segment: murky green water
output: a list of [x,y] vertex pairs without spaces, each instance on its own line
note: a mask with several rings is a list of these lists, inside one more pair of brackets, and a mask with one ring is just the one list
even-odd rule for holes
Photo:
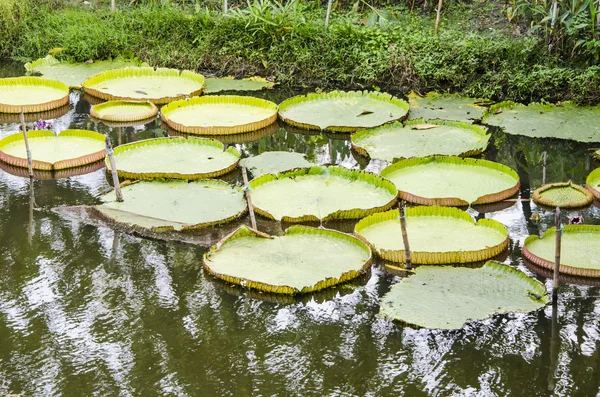
[[[452,331],[413,330],[393,324],[377,316],[379,299],[399,278],[386,274],[377,263],[370,274],[351,284],[297,300],[271,297],[231,287],[206,275],[200,261],[205,248],[227,231],[215,228],[192,238],[198,245],[148,239],[113,230],[105,226],[87,221],[72,212],[51,210],[56,207],[98,203],[99,194],[109,188],[104,168],[88,174],[52,181],[34,180],[32,196],[29,180],[0,170],[0,394],[85,396],[89,395],[268,396],[409,396],[432,395],[596,396],[600,391],[600,287],[564,284],[554,323],[551,306],[537,313],[502,315]],[[596,165],[586,152],[589,146],[570,142],[526,139],[497,132],[485,157],[515,167],[522,179],[521,197],[526,198],[542,181],[541,152],[548,151],[547,182],[571,180],[580,184]],[[368,164],[352,154],[348,140],[303,134],[279,126],[273,133],[236,146],[246,157],[270,150],[291,150],[306,153],[311,161],[379,171],[386,163],[374,161]],[[509,227],[511,239],[508,257],[500,259],[532,275],[521,259],[520,248],[526,235],[547,229],[553,222],[552,213],[544,212],[539,226],[528,220],[536,205],[522,200],[500,211],[475,215],[497,219]],[[109,134],[115,144],[166,135],[159,122],[120,132],[89,120],[89,104],[77,94],[71,94],[71,111],[56,120],[53,129],[84,128]],[[597,205],[581,213],[587,223],[600,224],[600,209]],[[294,93],[279,90],[260,94],[278,102]],[[16,124],[0,123],[0,137],[17,131]],[[273,233],[282,226],[262,219],[260,227]],[[19,68],[0,67],[0,75],[19,74]],[[326,225],[346,229],[352,225]],[[239,174],[229,177],[239,184]]]

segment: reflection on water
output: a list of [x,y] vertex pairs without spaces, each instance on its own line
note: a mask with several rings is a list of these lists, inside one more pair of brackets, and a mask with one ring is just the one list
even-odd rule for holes
[[[453,331],[415,330],[398,326],[377,316],[379,299],[400,278],[386,273],[378,262],[370,273],[355,282],[299,299],[283,299],[226,285],[203,273],[201,259],[207,245],[221,236],[214,230],[200,232],[193,245],[126,234],[52,208],[94,204],[109,185],[103,168],[90,173],[53,180],[35,180],[31,185],[28,179],[0,170],[0,394],[47,395],[187,395],[191,396],[302,395],[386,396],[451,395],[595,395],[600,392],[600,287],[571,284],[561,285],[561,298],[554,314],[551,305],[536,313],[502,315]],[[541,182],[541,152],[548,152],[547,182],[571,179],[580,184],[595,165],[586,153],[587,145],[510,136],[494,130],[495,144],[485,156],[515,168],[522,179],[521,196],[526,199]],[[271,133],[234,144],[245,157],[271,150],[292,150],[304,153],[317,164],[331,163],[378,172],[386,163],[367,160],[351,152],[349,142],[337,136],[301,133],[279,125]],[[483,213],[468,209],[473,216],[497,219],[508,226],[511,238],[506,262],[531,275],[519,252],[526,235],[539,233],[553,225],[552,213],[541,210],[541,220],[535,224],[530,217],[539,208],[525,199],[507,207],[489,208]],[[53,129],[86,128],[110,135],[115,145],[168,134],[157,120],[145,126],[118,128],[92,122],[88,115],[90,104],[72,93],[70,111],[55,121]],[[581,212],[587,223],[600,224],[600,208],[594,207]],[[283,225],[260,219],[260,229],[281,234]],[[0,123],[0,137],[19,131],[16,124]],[[276,91],[260,94],[281,101],[286,92]],[[330,223],[328,227],[351,231],[352,225]]]

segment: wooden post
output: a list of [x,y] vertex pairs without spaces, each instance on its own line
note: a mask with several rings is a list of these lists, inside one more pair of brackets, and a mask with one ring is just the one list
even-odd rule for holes
[[542,182],[542,186],[546,184],[546,171],[547,157],[547,153],[545,150],[542,154],[542,163],[543,169]]
[[32,156],[29,144],[27,135],[27,131],[24,118],[24,114],[23,109],[21,109],[20,116],[21,127],[24,138],[25,145],[26,147],[26,151],[28,164],[28,168],[29,178],[33,178]]
[[558,295],[559,281],[559,273],[561,250],[561,241],[562,229],[560,221],[560,211],[559,207],[556,207],[555,222],[556,233],[555,254],[555,260],[553,278],[553,282],[552,301],[553,303],[557,302]]
[[228,2],[227,0],[223,0],[223,13],[227,13],[228,9]]
[[28,231],[28,242],[31,247],[34,231],[34,210],[35,206],[34,183],[34,179],[30,177],[29,196],[29,208]]
[[116,9],[116,0],[111,0],[111,10],[113,13]]
[[437,35],[438,33],[438,29],[440,21],[442,4],[443,4],[443,0],[439,0],[438,5],[436,12],[436,19],[434,31],[434,35]]
[[557,303],[553,301],[551,306],[552,308],[551,336],[550,351],[550,370],[548,376],[548,391],[554,392],[555,386],[555,380],[557,363],[560,349],[560,338],[558,330],[558,310]]
[[333,0],[328,0],[328,4],[326,16],[326,22],[325,20],[326,27],[328,26],[330,18],[330,16],[332,8]]
[[404,201],[399,199],[398,204],[399,214],[399,218],[401,226],[403,242],[404,246],[406,261],[406,268],[411,270],[412,266],[411,256],[407,234],[406,225],[405,214]]
[[247,175],[246,167],[242,167],[242,174],[243,178],[244,186],[245,197],[247,201],[250,217],[251,223],[251,227],[255,230],[257,230],[257,228],[255,216],[253,207],[251,199],[251,193]]
[[117,202],[122,202],[124,201],[118,177],[118,174],[114,158],[114,154],[111,142],[110,137],[106,136],[106,151],[110,161],[111,170]]

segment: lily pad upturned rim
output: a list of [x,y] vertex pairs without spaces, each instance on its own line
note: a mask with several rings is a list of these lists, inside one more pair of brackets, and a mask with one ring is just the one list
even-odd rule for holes
[[[245,133],[255,131],[266,127],[274,123],[277,118],[277,105],[270,101],[260,98],[248,96],[226,95],[211,95],[209,96],[196,97],[184,100],[175,101],[165,106],[161,110],[161,116],[163,121],[170,127],[178,131],[191,134],[206,135],[224,135]],[[169,119],[170,114],[177,109],[192,106],[208,104],[228,104],[228,103],[258,107],[272,110],[273,114],[268,117],[258,121],[249,123],[232,126],[221,126],[217,125],[208,127],[198,126],[187,126],[173,121]]]
[[[32,160],[32,165],[33,169],[51,171],[79,167],[96,162],[105,158],[107,150],[103,149],[102,150],[82,156],[76,158],[61,160],[54,163],[38,160]],[[7,154],[2,151],[2,147],[8,144],[19,141],[24,141],[23,133],[14,133],[0,140],[0,160],[11,165],[24,168],[28,168],[28,161],[26,157],[18,157]],[[93,131],[85,130],[70,129],[60,132],[58,138],[63,137],[78,137],[98,140],[104,143],[106,138],[105,135]],[[26,132],[29,140],[39,138],[52,137],[56,137],[53,132],[45,130],[35,130]]]
[[[508,247],[509,237],[506,227],[501,223],[492,219],[484,218],[475,222],[469,213],[453,207],[427,206],[407,207],[405,217],[450,217],[472,223],[478,226],[492,228],[505,236],[504,240],[499,244],[479,250],[447,252],[421,252],[411,250],[411,259],[413,264],[433,265],[485,261],[501,253]],[[407,262],[404,249],[396,250],[390,250],[382,249],[378,251],[359,233],[363,230],[376,224],[392,220],[399,220],[399,209],[389,211],[373,214],[364,218],[356,224],[354,234],[368,245],[384,260],[399,263]]]
[[536,203],[550,207],[556,207],[558,204],[543,196],[543,193],[554,188],[559,188],[570,187],[584,194],[586,196],[578,201],[573,201],[558,206],[561,208],[581,208],[590,205],[593,201],[594,197],[589,190],[581,186],[568,181],[569,182],[561,182],[544,185],[534,191],[532,198]]
[[30,104],[16,105],[0,103],[0,113],[19,113],[22,111],[25,113],[33,113],[44,112],[59,108],[69,103],[69,87],[64,83],[54,80],[32,76],[22,76],[24,77],[0,78],[0,86],[17,86],[21,85],[28,86],[40,86],[53,88],[64,92],[64,96],[58,99],[42,103],[36,102]]
[[[526,238],[523,244],[522,253],[525,259],[534,264],[543,268],[553,270],[554,268],[554,261],[550,261],[533,254],[528,248],[528,246],[531,242],[546,238],[552,238],[556,233],[556,228],[552,227],[544,232],[541,238],[537,235],[531,235]],[[561,273],[573,276],[593,278],[600,278],[600,269],[588,269],[560,264],[559,269],[559,273]],[[563,235],[569,233],[591,233],[600,235],[600,225],[565,225],[563,228]]]
[[276,132],[278,128],[277,123],[274,123],[258,130],[245,133],[228,135],[201,135],[182,132],[177,131],[170,127],[163,121],[161,124],[161,128],[166,129],[169,136],[178,136],[186,138],[195,137],[203,137],[217,140],[226,145],[229,145],[245,143],[254,142],[272,135]]
[[94,97],[109,101],[113,100],[138,101],[141,99],[110,94],[90,87],[99,83],[120,78],[148,76],[180,77],[200,84],[201,88],[191,92],[189,94],[172,97],[167,96],[163,97],[147,98],[148,100],[157,105],[164,104],[189,97],[194,97],[202,94],[204,89],[205,79],[203,75],[187,70],[182,70],[165,68],[141,67],[128,67],[124,68],[108,70],[100,73],[85,80],[82,85],[84,92]]
[[[174,233],[184,233],[225,224],[241,218],[247,213],[248,209],[247,204],[243,210],[229,217],[215,221],[201,223],[185,226],[178,230],[171,226],[145,227],[138,225],[119,221],[98,209],[99,205],[86,207],[89,213],[111,226],[123,227],[130,230],[144,234]],[[204,183],[225,186],[234,189],[239,189],[227,183],[216,179],[205,179],[188,182],[184,180],[170,179],[162,179],[164,180],[150,181],[145,180],[127,181],[121,184],[121,188],[141,183],[168,183],[172,182],[183,183]],[[107,192],[104,196],[111,193]]]
[[[232,147],[225,149],[225,145],[217,140],[208,138],[192,137],[188,138],[180,137],[163,137],[159,138],[152,138],[129,143],[118,146],[114,149],[115,159],[118,160],[118,155],[132,150],[139,149],[148,146],[171,144],[193,144],[205,146],[212,146],[220,149],[235,156],[237,159],[233,164],[223,169],[212,172],[186,174],[169,172],[134,172],[120,169],[117,161],[117,173],[120,178],[142,179],[146,180],[153,179],[172,179],[197,180],[215,178],[226,174],[234,170],[238,166],[241,156],[240,152],[236,148]],[[112,173],[108,157],[105,161],[108,173]]]
[[[404,128],[426,123],[443,126],[449,126],[467,129],[471,130],[480,135],[487,138],[485,145],[485,147],[472,149],[457,155],[459,157],[466,157],[477,156],[485,151],[489,142],[491,136],[488,132],[487,127],[464,122],[438,119],[419,119],[406,120],[403,124],[397,122],[385,124],[381,126],[373,128],[361,130],[351,135],[351,146],[353,150],[364,157],[371,158],[369,151],[356,142],[371,135],[376,134],[387,129]],[[393,163],[406,158],[394,158],[392,162]],[[431,154],[435,156],[440,154]]]
[[514,170],[507,166],[502,164],[483,159],[463,158],[455,156],[427,156],[429,157],[412,158],[399,161],[383,169],[380,174],[384,178],[391,173],[403,168],[407,168],[427,164],[433,162],[471,166],[480,166],[499,171],[509,175],[517,181],[514,186],[508,189],[478,197],[474,202],[470,203],[462,199],[456,197],[434,198],[429,198],[423,197],[399,190],[399,197],[406,201],[422,205],[460,207],[472,205],[487,204],[495,203],[504,200],[513,196],[519,192],[520,184],[520,180],[518,175]]
[[[29,113],[24,113],[24,121],[28,123],[31,122],[35,122],[39,120],[47,120],[56,119],[65,115],[69,112],[70,108],[69,104],[62,105],[64,106],[41,112]],[[20,123],[20,113],[0,113],[0,123]]]
[[[106,164],[101,160],[75,168],[62,169],[58,170],[41,170],[33,169],[33,179],[38,180],[57,180],[86,174],[94,172],[104,168]],[[0,169],[14,176],[26,178],[30,177],[27,168],[20,167],[0,161]]]
[[[282,216],[281,223],[292,223],[316,221],[316,222],[325,221],[336,219],[359,219],[372,214],[388,210],[397,204],[397,188],[392,182],[375,174],[369,172],[356,170],[351,170],[341,166],[333,165],[325,165],[302,168],[298,168],[274,174],[265,174],[249,182],[250,188],[254,189],[264,184],[274,181],[287,178],[294,178],[299,176],[316,175],[321,175],[325,174],[350,179],[359,179],[370,184],[388,191],[393,197],[389,202],[382,206],[366,209],[359,209],[339,210],[326,215],[323,218],[319,218],[314,215],[305,215],[297,217]],[[272,220],[276,220],[270,213],[256,206],[256,203],[253,210],[258,214]]]
[[[90,116],[97,119],[115,122],[124,122],[122,123],[134,122],[142,120],[146,120],[155,117],[158,113],[158,108],[152,102],[146,101],[126,101],[117,100],[113,101],[109,101],[92,106],[90,110]],[[121,115],[103,114],[101,111],[115,107],[122,107],[124,106],[139,109],[136,115]]]
[[[280,104],[278,113],[281,120],[286,123],[299,128],[311,130],[322,130],[320,127],[312,124],[299,122],[285,117],[284,112],[291,107],[298,104],[315,100],[332,98],[355,97],[367,97],[381,101],[391,103],[405,110],[404,115],[398,118],[389,121],[389,122],[405,120],[409,112],[409,104],[405,101],[390,94],[382,92],[370,91],[333,91],[325,93],[310,93],[303,95],[299,95],[285,100]],[[365,128],[364,127],[342,126],[327,126],[324,131],[344,133],[351,133]]]
[[599,201],[600,199],[600,191],[597,190],[592,186],[595,182],[600,184],[600,168],[597,168],[591,172],[586,179],[586,187]]
[[235,284],[271,293],[291,295],[309,293],[322,290],[358,277],[360,274],[369,269],[372,263],[372,252],[369,246],[359,239],[354,236],[331,229],[325,229],[299,225],[295,225],[291,226],[285,230],[285,236],[297,234],[306,234],[328,236],[348,241],[358,246],[369,253],[369,256],[359,271],[354,270],[350,270],[341,274],[339,278],[332,277],[321,281],[310,287],[306,287],[301,290],[293,287],[273,285],[254,281],[229,275],[214,272],[210,267],[210,255],[214,252],[219,250],[229,242],[242,237],[253,236],[261,238],[274,238],[274,237],[243,225],[232,233],[219,242],[203,255],[203,267],[210,274],[229,283]]

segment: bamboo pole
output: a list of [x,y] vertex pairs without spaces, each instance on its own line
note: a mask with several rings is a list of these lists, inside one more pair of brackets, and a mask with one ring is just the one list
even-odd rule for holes
[[223,0],[223,12],[224,14],[228,12],[228,2],[227,0]]
[[434,35],[437,35],[440,21],[442,4],[443,4],[443,0],[439,0],[438,5],[436,12],[436,19],[434,31]]
[[26,151],[28,164],[28,168],[29,178],[33,178],[32,156],[28,140],[27,133],[27,129],[25,124],[24,115],[23,109],[21,109],[20,116],[21,127],[24,138],[25,145],[26,147]]
[[257,228],[256,222],[255,215],[251,199],[251,194],[250,187],[248,182],[247,171],[245,167],[242,167],[242,174],[243,178],[244,186],[245,197],[247,202],[250,216],[251,223],[251,227],[255,230],[259,230]]
[[29,208],[28,231],[28,242],[31,247],[34,231],[34,210],[35,206],[34,183],[34,179],[30,177],[29,194]]
[[407,233],[405,215],[404,200],[398,200],[399,217],[401,228],[406,260],[406,268],[410,270],[412,267],[411,255]]
[[332,8],[333,2],[333,0],[328,0],[328,4],[327,8],[326,19],[325,23],[326,27],[329,25],[330,16]]
[[113,13],[116,9],[116,0],[111,0],[111,10]]
[[553,281],[552,302],[556,304],[558,296],[559,280],[559,273],[561,250],[561,242],[562,228],[560,222],[560,210],[558,206],[556,207],[555,222],[556,232],[555,255],[555,259],[553,277]]
[[116,165],[114,157],[114,154],[111,141],[110,142],[110,137],[106,136],[106,151],[110,161],[111,171],[117,201],[122,202],[124,201],[121,189]]
[[546,184],[546,173],[547,157],[547,153],[545,150],[542,154],[542,162],[543,170],[542,168],[543,173],[542,178],[542,186]]
[[555,386],[555,380],[557,365],[558,358],[560,349],[560,339],[558,331],[558,308],[556,302],[552,302],[552,314],[551,331],[550,354],[550,370],[548,376],[548,391],[554,392]]

